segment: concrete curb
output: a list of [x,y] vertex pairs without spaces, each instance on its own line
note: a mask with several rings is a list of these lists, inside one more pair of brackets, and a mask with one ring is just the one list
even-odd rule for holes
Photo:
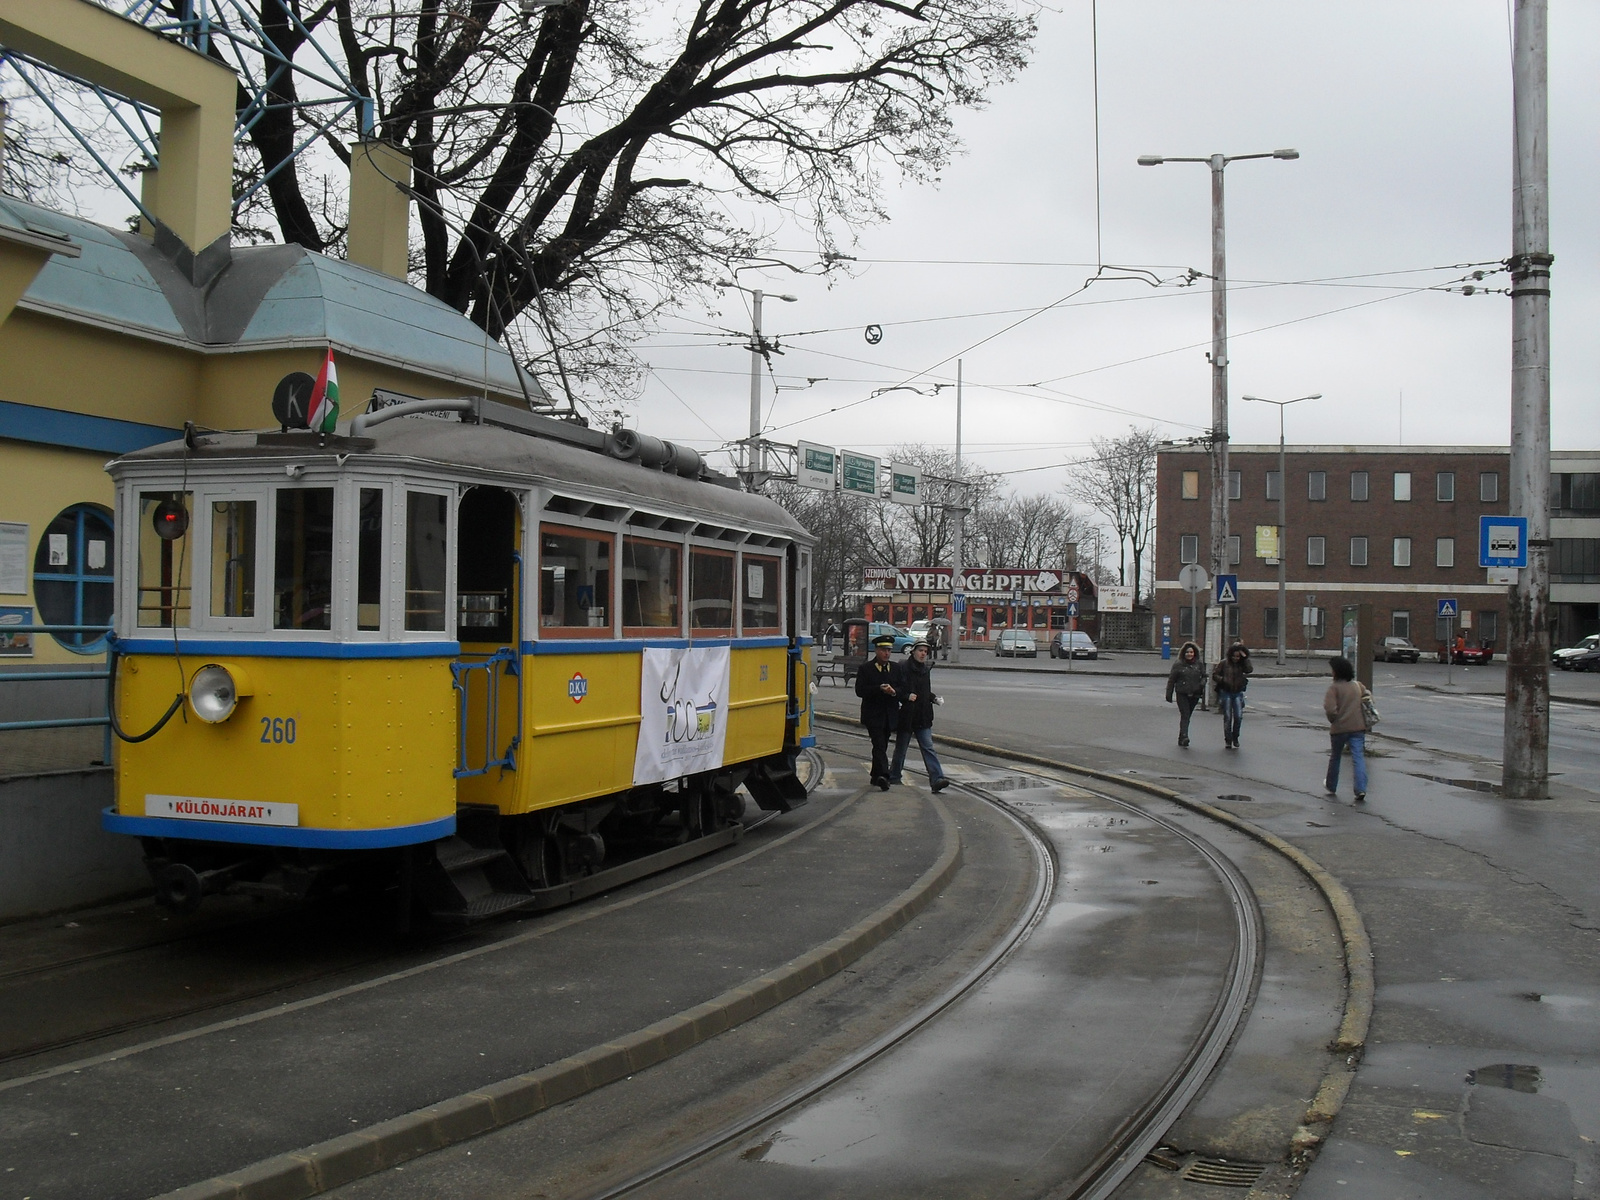
[[[1345,1008],[1336,1038],[1328,1049],[1342,1058],[1328,1069],[1291,1142],[1291,1161],[1300,1166],[1308,1164],[1324,1139],[1329,1125],[1338,1114],[1354,1079],[1370,1026],[1375,996],[1372,944],[1352,896],[1340,881],[1306,853],[1268,831],[1230,813],[1203,802],[1191,800],[1165,787],[1095,769],[946,735],[935,735],[935,740],[946,745],[995,757],[1054,769],[1128,787],[1167,800],[1226,825],[1267,846],[1289,859],[1320,890],[1333,912],[1340,932],[1347,979]],[[816,717],[838,724],[852,725],[856,722],[820,713]]]
[[918,915],[952,879],[962,862],[960,835],[946,807],[933,800],[944,830],[939,857],[909,888],[846,931],[767,974],[645,1028],[543,1067],[351,1133],[166,1193],[157,1200],[300,1200],[515,1122],[664,1061],[765,1012],[846,968]]
[[[1414,689],[1448,695],[1466,695],[1502,698],[1505,693],[1501,690],[1487,692],[1475,691],[1469,692],[1461,689],[1447,688],[1432,684],[1415,683],[1411,685]],[[1551,702],[1558,702],[1581,706],[1600,707],[1600,698],[1590,697],[1560,696],[1552,694],[1548,697]]]

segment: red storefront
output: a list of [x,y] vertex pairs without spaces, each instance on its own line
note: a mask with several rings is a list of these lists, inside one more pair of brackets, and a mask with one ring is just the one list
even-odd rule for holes
[[1011,627],[1045,632],[1071,628],[1072,604],[1076,604],[1077,627],[1093,634],[1099,625],[1095,585],[1084,575],[1071,571],[1042,568],[976,568],[963,572],[964,614],[953,614],[952,574],[949,568],[912,568],[866,568],[862,588],[846,595],[859,601],[861,614],[871,620],[887,622],[904,628],[916,620],[938,618],[955,619],[961,627],[963,640],[991,641],[997,632]]

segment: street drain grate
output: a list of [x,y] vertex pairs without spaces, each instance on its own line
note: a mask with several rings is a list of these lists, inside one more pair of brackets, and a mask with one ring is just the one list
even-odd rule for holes
[[1266,1171],[1266,1167],[1259,1164],[1229,1162],[1225,1160],[1197,1158],[1182,1173],[1180,1177],[1187,1181],[1221,1187],[1246,1189],[1252,1187]]
[[1242,794],[1220,794],[1216,798],[1224,801],[1239,802],[1253,802],[1253,797]]

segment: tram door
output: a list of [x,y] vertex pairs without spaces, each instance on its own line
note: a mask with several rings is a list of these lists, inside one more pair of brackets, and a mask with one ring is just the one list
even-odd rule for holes
[[462,651],[454,670],[460,720],[457,774],[459,801],[510,808],[520,756],[521,684],[519,645],[523,579],[520,552],[522,532],[521,508],[515,493],[482,485],[465,492],[458,509],[457,635]]

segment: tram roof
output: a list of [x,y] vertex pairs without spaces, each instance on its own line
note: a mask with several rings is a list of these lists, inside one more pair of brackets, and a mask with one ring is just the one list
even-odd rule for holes
[[[600,493],[607,503],[684,515],[782,535],[809,544],[813,535],[779,504],[764,496],[643,466],[583,446],[494,426],[415,416],[395,419],[366,431],[371,448],[357,439],[335,438],[319,449],[313,434],[298,435],[299,444],[287,444],[279,433],[202,433],[196,437],[197,452],[188,462],[192,473],[209,459],[220,458],[236,464],[242,459],[294,460],[308,464],[349,454],[351,464],[388,462],[426,464],[463,478],[490,476],[508,481],[527,479],[565,495],[591,499]],[[114,474],[119,464],[179,463],[185,456],[185,444],[180,439],[128,453],[110,465]]]

